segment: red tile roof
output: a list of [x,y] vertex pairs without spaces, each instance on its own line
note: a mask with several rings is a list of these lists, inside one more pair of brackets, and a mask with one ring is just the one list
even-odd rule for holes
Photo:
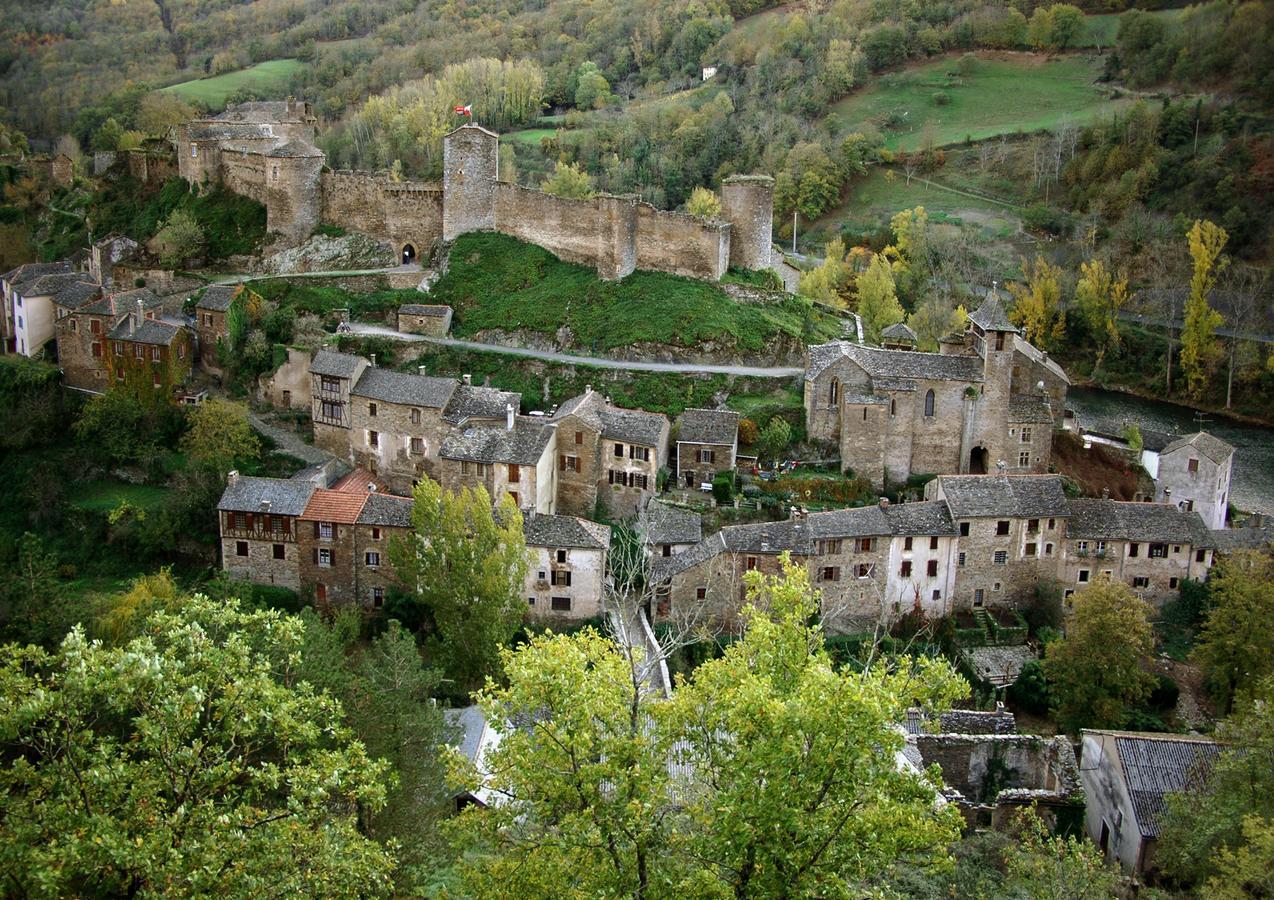
[[374,484],[377,492],[383,492],[387,491],[387,485],[373,473],[363,468],[356,468],[333,485],[330,490],[339,492],[364,494],[368,493],[368,486]]
[[369,494],[365,489],[359,492],[325,489],[315,490],[300,518],[304,520],[312,520],[351,525],[356,523]]

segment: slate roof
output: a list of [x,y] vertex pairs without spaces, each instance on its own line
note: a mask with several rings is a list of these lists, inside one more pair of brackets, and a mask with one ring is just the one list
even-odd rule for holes
[[943,501],[920,501],[898,504],[891,504],[885,511],[890,524],[892,534],[906,536],[953,536],[958,534],[958,529],[952,517],[947,503]]
[[739,414],[728,410],[686,409],[678,418],[678,443],[684,443],[726,445],[733,445],[737,438]]
[[368,495],[357,520],[358,524],[390,527],[411,528],[413,503],[412,499],[376,492]]
[[682,551],[667,557],[657,557],[652,564],[652,580],[656,582],[664,581],[724,552],[726,548],[724,533],[718,532]]
[[235,293],[240,289],[241,285],[237,284],[215,284],[207,287],[195,305],[196,309],[201,309],[224,312],[230,308]]
[[92,283],[88,276],[78,272],[68,271],[42,275],[36,278],[22,282],[17,288],[24,297],[53,297],[66,288],[79,282],[86,281]]
[[1240,549],[1260,549],[1274,543],[1274,526],[1266,525],[1219,529],[1211,531],[1214,547],[1223,552],[1230,552]]
[[[228,122],[275,123],[301,122],[303,118],[297,115],[289,113],[287,101],[247,101],[226,108],[223,112],[211,117],[211,121]],[[303,110],[304,105],[298,107]]]
[[14,288],[18,288],[22,285],[46,275],[70,272],[71,267],[69,262],[64,260],[47,263],[28,263],[20,265],[3,274],[0,278]]
[[674,506],[653,498],[643,510],[638,527],[650,544],[694,544],[702,540],[702,517],[698,512]]
[[615,407],[606,407],[601,412],[603,427],[601,433],[603,438],[618,440],[641,446],[657,447],[667,421],[666,417],[662,414],[622,409]]
[[310,365],[310,371],[314,374],[348,378],[352,378],[360,364],[365,362],[362,358],[354,355],[325,350],[321,350],[313,356]]
[[1011,423],[1051,423],[1053,419],[1051,407],[1047,398],[1042,397],[1019,395],[1012,395],[1010,399],[1007,421]]
[[1234,454],[1235,448],[1226,442],[1206,432],[1201,431],[1189,436],[1180,437],[1168,444],[1162,449],[1161,454],[1165,454],[1188,448],[1193,448],[1217,464],[1222,464]]
[[998,298],[989,293],[981,306],[969,315],[969,320],[985,331],[1003,331],[1016,333],[1019,329],[1013,325]]
[[1143,449],[1155,452],[1162,452],[1164,448],[1177,440],[1177,436],[1171,433],[1141,427],[1140,431],[1143,443]]
[[268,157],[277,158],[311,158],[324,156],[323,152],[307,141],[294,139],[271,148],[264,154]]
[[162,300],[147,287],[118,293],[105,295],[78,308],[76,312],[95,315],[112,316],[135,312],[140,298],[144,310],[162,306]]
[[278,515],[300,516],[316,488],[312,482],[290,479],[244,476],[238,476],[233,483],[227,485],[218,503],[218,510],[227,511],[256,512],[264,511],[263,502],[269,501],[268,512]]
[[406,304],[399,307],[398,314],[416,315],[436,317],[445,317],[447,313],[452,311],[451,307],[447,305]]
[[536,465],[554,434],[554,428],[541,420],[517,417],[511,430],[502,423],[484,426],[473,426],[451,431],[442,441],[440,455],[445,458],[488,463],[501,463],[523,465]]
[[101,286],[87,276],[82,276],[80,280],[70,283],[57,292],[53,298],[55,304],[70,310],[77,310],[99,297],[101,293]]
[[486,718],[477,704],[458,709],[445,709],[443,713],[446,723],[460,731],[459,741],[452,745],[472,763],[476,763],[483,733],[486,728]]
[[940,487],[954,518],[1006,517],[1063,517],[1070,514],[1060,476],[1054,475],[952,475],[939,477]]
[[351,395],[387,402],[439,409],[445,408],[458,383],[453,379],[408,374],[380,368],[367,367],[351,391]]
[[456,386],[442,413],[443,420],[452,424],[458,424],[472,418],[503,420],[506,416],[508,406],[512,406],[515,412],[519,410],[521,403],[521,393],[503,391],[492,388],[471,386],[462,383]]
[[554,422],[571,415],[578,417],[605,438],[612,439],[643,446],[656,447],[668,419],[663,414],[624,409],[608,404],[600,393],[591,389],[562,403],[551,418]]
[[898,322],[883,329],[881,333],[882,339],[889,339],[893,341],[906,341],[914,344],[917,340],[917,334],[903,322]]
[[126,341],[151,345],[167,346],[177,337],[181,330],[181,326],[145,318],[136,328],[130,328],[130,319],[126,317],[119,322],[107,335],[108,340]]
[[1095,499],[1076,499],[1069,502],[1068,537],[1084,539],[1131,540],[1142,542],[1183,543],[1206,548],[1215,546],[1212,532],[1207,528],[1197,512],[1181,510],[1173,504],[1136,502]]
[[[904,350],[889,350],[865,347],[845,341],[836,341],[826,344],[808,347],[808,361],[805,376],[806,380],[812,380],[840,359],[849,359],[858,365],[872,377],[875,388],[914,389],[913,379],[977,382],[983,381],[983,360],[978,356],[950,355]],[[879,379],[896,379],[887,385]]]
[[1116,733],[1115,742],[1121,770],[1133,806],[1138,828],[1144,837],[1157,838],[1160,833],[1162,817],[1166,810],[1165,795],[1190,787],[1196,775],[1210,769],[1220,755],[1221,747],[1211,740],[1137,733]]
[[372,494],[365,492],[355,492],[327,489],[315,489],[301,515],[303,519],[351,525],[358,521],[364,505]]
[[610,529],[606,526],[573,516],[539,514],[532,512],[524,518],[523,528],[527,546],[557,548],[605,549],[609,547],[611,538]]

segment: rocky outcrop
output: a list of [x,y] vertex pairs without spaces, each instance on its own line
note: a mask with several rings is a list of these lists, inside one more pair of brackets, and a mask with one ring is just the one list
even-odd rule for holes
[[271,274],[287,274],[311,272],[351,271],[391,267],[398,263],[395,249],[389,242],[374,239],[358,233],[353,233],[338,237],[315,235],[299,246],[283,250],[261,260],[261,271]]

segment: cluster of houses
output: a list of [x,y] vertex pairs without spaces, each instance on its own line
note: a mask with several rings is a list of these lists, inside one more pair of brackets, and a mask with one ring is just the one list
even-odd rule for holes
[[[706,536],[695,508],[660,495],[666,489],[698,491],[738,465],[738,414],[723,409],[688,409],[673,423],[663,414],[620,408],[591,386],[548,413],[521,414],[521,395],[452,378],[382,369],[371,359],[322,349],[308,361],[308,394],[315,441],[357,473],[340,482],[236,478],[221,500],[224,566],[243,577],[303,590],[322,601],[380,606],[390,585],[384,540],[410,528],[410,494],[425,475],[452,491],[482,485],[495,503],[507,497],[523,512],[528,544],[535,556],[525,593],[532,612],[589,619],[602,611],[609,541],[596,519],[635,521],[649,555],[650,618],[709,618],[729,627],[742,606],[745,572],[776,572],[783,553],[805,567],[824,598],[823,621],[830,630],[852,632],[916,611],[933,618],[985,608],[1017,608],[1045,581],[1056,582],[1065,596],[1104,576],[1122,582],[1152,603],[1170,598],[1184,580],[1204,577],[1223,541],[1200,513],[1225,507],[1233,448],[1204,433],[1161,447],[1157,471],[1185,473],[1158,503],[1068,497],[1061,476],[1047,473],[1051,435],[1060,420],[1067,382],[1061,368],[1024,342],[993,296],[972,316],[966,334],[949,338],[939,354],[837,342],[810,348],[805,379],[806,415],[811,434],[829,436],[840,445],[843,468],[893,483],[929,468],[944,472],[926,484],[924,499],[810,513],[797,506],[782,520],[732,525]],[[215,309],[206,309],[198,328],[223,329]],[[228,290],[201,301],[206,307],[228,303]]]
[[187,385],[198,356],[214,371],[218,338],[224,336],[224,313],[233,287],[209,287],[198,305],[222,303],[219,333],[194,327],[209,311],[197,308],[194,323],[184,310],[187,293],[179,288],[196,285],[175,284],[171,273],[151,272],[139,258],[139,244],[125,237],[113,236],[99,240],[76,259],[22,265],[0,276],[0,295],[4,304],[0,320],[0,352],[40,358],[53,343],[65,386],[99,394],[119,382],[134,380],[178,397]]

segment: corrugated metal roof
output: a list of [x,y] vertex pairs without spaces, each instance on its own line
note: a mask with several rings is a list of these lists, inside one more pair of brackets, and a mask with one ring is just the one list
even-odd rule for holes
[[1114,739],[1124,777],[1133,805],[1138,827],[1144,837],[1157,838],[1160,833],[1162,817],[1166,809],[1165,795],[1190,787],[1194,779],[1209,771],[1219,755],[1220,747],[1212,741],[1142,735],[1119,735]]

